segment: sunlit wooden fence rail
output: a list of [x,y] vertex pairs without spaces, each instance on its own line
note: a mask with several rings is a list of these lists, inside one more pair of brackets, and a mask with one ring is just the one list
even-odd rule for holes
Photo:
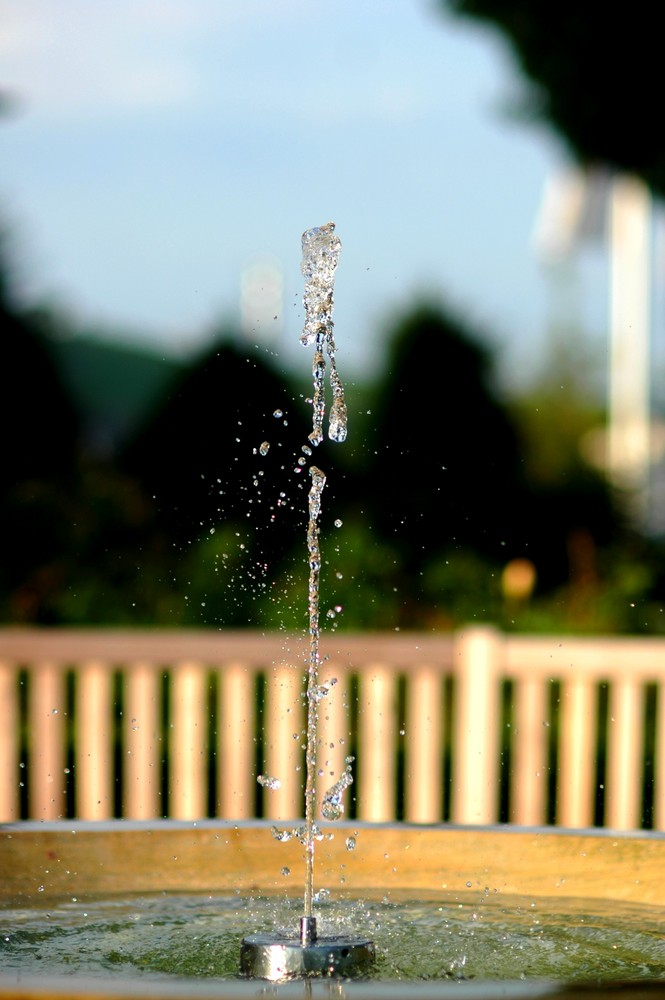
[[[347,793],[347,816],[373,821],[546,824],[665,829],[665,640],[646,638],[599,638],[508,636],[488,628],[471,628],[453,635],[405,634],[327,635],[322,645],[321,681],[329,688],[320,703],[319,787],[330,787],[351,759],[355,782]],[[302,815],[305,644],[282,636],[242,632],[0,629],[0,820],[115,817],[196,819],[206,817],[291,819]],[[260,774],[279,778],[281,788],[272,791],[256,782]]]

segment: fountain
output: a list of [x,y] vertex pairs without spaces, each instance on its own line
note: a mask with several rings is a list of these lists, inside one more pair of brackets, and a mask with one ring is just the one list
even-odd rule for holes
[[[0,1000],[75,997],[250,997],[257,996],[444,999],[464,993],[468,1000],[502,997],[602,997],[620,980],[642,980],[620,992],[629,998],[665,995],[665,945],[662,903],[665,893],[665,835],[654,833],[343,822],[342,797],[352,778],[346,769],[323,797],[323,823],[315,823],[316,713],[324,693],[319,683],[318,576],[320,560],[318,523],[325,475],[312,465],[307,539],[309,568],[305,825],[280,835],[279,861],[268,847],[271,822],[186,821],[15,823],[0,828]],[[346,434],[345,393],[336,371],[332,335],[332,282],[339,246],[331,225],[305,233],[306,319],[303,340],[315,344],[312,446],[323,436],[325,349],[329,357],[332,392],[330,435],[341,442]],[[304,904],[284,890],[284,877],[304,862]],[[314,847],[322,882],[336,889],[336,901],[313,892]],[[251,921],[256,931],[239,941],[238,927]],[[261,984],[254,977],[287,982]],[[299,934],[289,932],[299,918]]]
[[[317,727],[318,704],[327,689],[320,687],[318,674],[320,661],[319,588],[321,557],[319,542],[319,517],[326,476],[314,464],[309,469],[312,482],[308,500],[309,511],[307,541],[309,563],[308,610],[309,654],[307,668],[306,703],[307,707],[306,744],[305,824],[302,832],[296,832],[305,849],[304,913],[300,919],[299,938],[290,938],[283,935],[253,934],[242,940],[240,965],[246,975],[275,980],[301,975],[353,976],[365,973],[374,960],[374,943],[363,937],[340,935],[320,937],[313,911],[316,788],[315,779],[318,744]],[[313,366],[313,428],[308,440],[316,447],[322,442],[325,411],[325,349],[329,359],[332,394],[329,428],[330,439],[340,442],[346,439],[347,415],[343,386],[336,368],[332,313],[334,277],[341,245],[333,223],[305,231],[302,238],[302,271],[306,281],[304,298],[305,320],[301,343],[315,346]],[[341,795],[352,781],[348,767],[324,797],[323,814],[327,819],[335,819],[342,815]]]

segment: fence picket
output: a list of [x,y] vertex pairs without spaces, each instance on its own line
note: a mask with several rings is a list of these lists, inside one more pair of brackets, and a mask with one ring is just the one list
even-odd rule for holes
[[181,663],[171,673],[170,731],[171,750],[169,784],[169,809],[171,817],[179,819],[199,819],[207,815],[208,764],[206,751],[209,714],[207,710],[207,671],[203,664],[194,660]]
[[11,822],[20,817],[19,773],[19,742],[20,734],[18,722],[19,714],[17,679],[18,672],[15,665],[2,661],[0,665],[0,761],[3,765],[0,771],[0,821]]
[[486,628],[464,630],[458,637],[455,656],[456,698],[454,713],[454,753],[453,820],[458,823],[491,823],[497,820],[497,806],[499,690],[497,680],[497,669],[499,665],[501,640],[494,630]]
[[546,820],[548,769],[548,681],[537,677],[527,677],[514,682],[514,713],[512,751],[514,761],[511,775],[510,802],[511,822],[521,825],[542,825]]
[[654,760],[655,775],[654,784],[654,798],[653,825],[655,829],[665,830],[665,679],[658,686],[656,702],[656,734]]
[[246,662],[233,660],[219,670],[217,753],[217,813],[229,819],[248,819],[254,814],[255,791],[255,672]]
[[349,717],[349,680],[347,672],[337,663],[326,664],[326,679],[334,679],[336,683],[328,688],[328,692],[319,703],[318,718],[319,748],[317,758],[318,771],[316,784],[318,801],[322,800],[323,795],[340,777],[346,767],[346,759],[350,754],[350,745],[351,733]]
[[419,665],[407,678],[406,701],[406,723],[403,743],[405,748],[405,820],[418,823],[433,823],[441,821],[443,802],[443,753],[444,747],[442,674],[434,665]]
[[589,677],[579,673],[561,684],[561,696],[559,726],[559,777],[557,793],[557,823],[566,827],[581,828],[591,826],[593,822],[593,783],[595,771],[594,730],[596,716],[595,707],[595,687]]
[[[304,718],[302,671],[288,663],[279,663],[267,673],[266,690],[265,755],[264,774],[279,781],[280,787],[274,790],[264,786],[264,813],[268,818],[280,821],[297,819],[303,815],[304,789],[303,775],[304,757],[302,747],[305,741],[303,736]],[[294,740],[294,734],[298,734],[299,738]]]
[[[89,661],[82,664],[76,672],[76,700],[75,717],[78,736],[75,746],[76,812],[81,819],[94,820],[108,819],[113,816],[113,734],[112,673],[99,661]],[[86,723],[79,724],[84,718]]]
[[160,722],[162,707],[160,685],[160,672],[155,664],[141,659],[123,671],[123,795],[124,815],[135,820],[149,819],[161,815],[161,762],[163,742]]
[[363,667],[359,680],[358,729],[358,814],[362,820],[378,822],[388,821],[395,817],[396,734],[396,672],[384,663],[370,663]]
[[615,680],[611,687],[610,694],[608,728],[613,731],[608,734],[608,763],[606,781],[605,819],[608,826],[620,830],[627,830],[639,826],[641,808],[642,774],[644,693],[641,685],[634,678],[625,677]]
[[38,819],[49,820],[61,818],[65,815],[65,736],[66,696],[64,672],[55,662],[43,660],[35,664],[30,677],[28,715],[28,766],[30,806],[31,815]]

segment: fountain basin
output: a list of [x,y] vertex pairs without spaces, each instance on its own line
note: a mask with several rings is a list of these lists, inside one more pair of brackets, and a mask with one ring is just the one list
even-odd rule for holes
[[[353,823],[322,825],[324,837],[316,846],[316,882],[334,897],[374,900],[438,900],[461,907],[488,897],[525,908],[536,901],[540,911],[573,909],[579,901],[592,908],[633,907],[637,916],[647,908],[652,922],[663,927],[663,967],[665,971],[665,838],[664,834],[501,827],[467,827]],[[59,901],[77,900],[95,906],[95,900],[151,894],[171,895],[201,893],[224,897],[298,897],[302,883],[303,849],[297,840],[276,844],[267,822],[115,822],[11,823],[0,828],[0,904],[6,914],[14,907],[55,908]],[[236,980],[125,978],[88,980],[84,976],[24,978],[0,973],[0,997],[121,996],[214,996],[223,998],[254,996],[265,984]],[[461,985],[467,997],[564,995],[564,986],[535,979],[525,981],[479,982],[356,982],[340,984],[306,983],[317,991],[344,989],[338,995],[378,997],[457,997]],[[280,996],[303,995],[303,982],[274,987]],[[665,982],[649,984],[649,995],[665,995]],[[238,941],[254,927],[238,926]],[[349,852],[346,841],[355,836],[356,848]],[[608,995],[606,983],[598,995]]]

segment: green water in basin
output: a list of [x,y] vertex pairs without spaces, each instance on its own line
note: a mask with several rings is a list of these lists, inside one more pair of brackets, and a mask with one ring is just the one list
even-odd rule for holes
[[[465,902],[440,897],[418,902],[392,894],[390,900],[378,898],[319,902],[315,907],[320,935],[361,934],[375,940],[378,960],[372,978],[383,980],[483,980],[537,978],[599,983],[620,980],[665,980],[665,914],[655,907],[562,900],[555,912],[550,904],[486,894]],[[69,900],[38,908],[16,906],[0,910],[0,966],[4,976],[61,975],[160,979],[176,976],[229,979],[237,977],[240,942],[243,935],[262,931],[295,935],[303,901],[284,898],[236,898],[171,894],[107,899]]]

